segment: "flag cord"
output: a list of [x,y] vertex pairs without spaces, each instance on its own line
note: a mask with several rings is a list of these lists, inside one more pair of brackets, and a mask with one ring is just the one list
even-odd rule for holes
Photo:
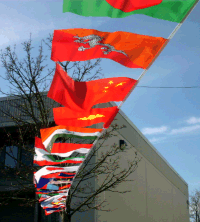
[[123,104],[132,92],[134,89],[144,76],[153,63],[157,58],[162,51],[168,43],[174,36],[180,28],[182,25],[184,21],[185,21],[192,11],[196,6],[199,1],[200,0],[197,0],[190,10],[188,12],[185,17],[184,17],[180,23],[178,23],[167,39],[167,40],[155,57],[148,66],[144,71],[143,69],[143,71],[139,77],[136,83],[129,92],[122,102],[119,104],[118,109],[120,109]]

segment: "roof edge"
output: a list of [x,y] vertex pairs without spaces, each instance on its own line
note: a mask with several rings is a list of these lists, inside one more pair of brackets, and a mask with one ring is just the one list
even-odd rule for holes
[[[188,187],[188,184],[176,171],[171,165],[162,155],[149,141],[142,133],[133,123],[121,109],[120,108],[119,112],[127,121],[137,132],[145,141],[158,155],[159,156],[164,160],[169,167]],[[110,102],[111,105],[112,103],[112,106],[116,106],[118,105],[114,102]]]

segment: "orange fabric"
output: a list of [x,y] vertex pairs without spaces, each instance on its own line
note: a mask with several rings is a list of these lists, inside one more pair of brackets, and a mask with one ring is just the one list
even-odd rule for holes
[[[111,33],[112,32],[102,32],[97,30],[76,28],[77,29],[57,30],[54,31],[54,36],[52,44],[52,60],[57,61],[84,61],[92,58],[94,53],[95,47],[98,51],[98,53],[96,49],[95,59],[98,56],[104,58],[110,58],[120,63],[131,68],[146,68],[151,62],[156,55],[167,40],[161,37],[154,37],[145,35],[141,35],[132,33],[119,31]],[[120,53],[116,53],[115,56],[111,56],[111,54],[105,55],[100,51],[102,47],[101,45],[97,45],[90,49],[83,51],[78,51],[78,47],[83,46],[88,48],[87,44],[74,42],[75,39],[74,36],[82,37],[94,34],[104,38],[100,42],[104,44],[109,44],[115,48],[116,50],[120,50],[126,53],[128,57]],[[68,47],[72,43],[74,50],[67,52],[67,46],[65,51],[65,43]],[[122,57],[117,61],[116,56]],[[68,53],[71,53],[69,57]],[[71,60],[67,60],[68,57]],[[74,60],[79,59],[81,60]]]

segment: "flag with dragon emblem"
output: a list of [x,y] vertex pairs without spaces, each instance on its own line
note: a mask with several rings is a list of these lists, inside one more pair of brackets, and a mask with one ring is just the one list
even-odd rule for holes
[[145,35],[141,35],[127,32],[120,31],[114,32],[102,32],[94,29],[90,29],[74,28],[76,29],[58,30],[54,30],[54,34],[52,44],[52,49],[51,60],[60,62],[67,61],[84,61],[99,58],[104,58],[111,59],[127,67],[132,68],[141,68],[146,69],[153,60],[165,43],[166,43],[167,39],[160,37],[154,37]]

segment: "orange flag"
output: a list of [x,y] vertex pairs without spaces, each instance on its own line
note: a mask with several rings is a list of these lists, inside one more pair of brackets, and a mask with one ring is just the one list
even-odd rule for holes
[[51,59],[54,61],[82,61],[99,58],[106,58],[111,59],[121,64],[130,68],[147,68],[167,40],[161,37],[154,37],[126,32],[119,31],[111,33],[112,32],[102,32],[97,30],[76,28],[77,29],[58,30],[54,30],[54,34],[52,44],[52,50]]
[[118,112],[119,110],[117,106],[113,107],[105,108],[95,108],[88,111],[74,112],[74,111],[70,109],[65,107],[53,108],[54,120],[57,125],[61,125],[79,127],[83,127],[90,126],[97,123],[104,122],[104,128],[108,128],[111,123]]
[[54,77],[49,91],[47,96],[52,99],[64,106],[77,111],[87,110],[91,109],[94,104],[104,103],[112,101],[122,101],[131,89],[136,83],[137,81],[133,79],[125,77],[108,78],[96,80],[85,82],[78,82],[73,80],[62,68],[59,64],[56,64],[56,69]]

